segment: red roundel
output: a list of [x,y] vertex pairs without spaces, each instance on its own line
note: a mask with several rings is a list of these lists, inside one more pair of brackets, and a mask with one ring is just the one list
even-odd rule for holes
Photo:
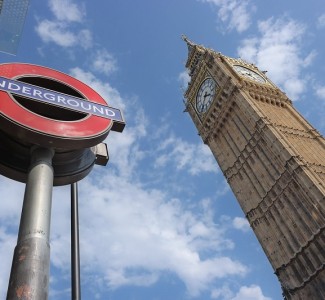
[[[63,108],[40,102],[22,97],[9,92],[0,90],[0,129],[15,138],[24,143],[32,144],[64,150],[84,148],[90,147],[96,145],[105,139],[113,124],[112,120],[89,114],[73,112]],[[24,82],[47,89],[85,99],[92,102],[107,105],[106,101],[96,92],[90,87],[78,80],[68,75],[52,69],[36,65],[17,63],[0,65],[0,76],[6,78]]]

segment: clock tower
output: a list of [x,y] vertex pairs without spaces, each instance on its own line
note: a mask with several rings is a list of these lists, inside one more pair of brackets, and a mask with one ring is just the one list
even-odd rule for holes
[[204,143],[209,146],[273,268],[280,282],[285,299],[316,300],[325,298],[325,140],[294,108],[290,99],[255,66],[240,59],[230,58],[212,50],[193,43],[184,37],[188,47],[188,58],[186,64],[191,79],[185,92],[186,110],[190,115]]

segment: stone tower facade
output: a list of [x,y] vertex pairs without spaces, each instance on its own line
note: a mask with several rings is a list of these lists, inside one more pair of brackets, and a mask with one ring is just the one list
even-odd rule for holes
[[325,140],[294,108],[290,99],[255,66],[240,59],[234,59],[193,43],[184,37],[188,47],[188,57],[186,65],[191,78],[185,93],[186,110],[190,115],[204,143],[209,146],[271,264],[281,284],[285,299],[318,300],[325,298]]

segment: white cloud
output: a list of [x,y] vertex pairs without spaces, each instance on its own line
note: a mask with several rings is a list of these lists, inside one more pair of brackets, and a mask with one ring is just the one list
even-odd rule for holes
[[77,36],[72,32],[68,30],[67,29],[65,25],[55,21],[44,20],[40,22],[36,28],[36,30],[39,35],[44,42],[52,42],[60,46],[65,47],[70,47],[75,46],[78,42]]
[[195,144],[191,144],[181,139],[172,135],[167,138],[163,140],[157,149],[156,156],[155,167],[165,167],[167,164],[172,163],[174,168],[175,166],[177,170],[188,170],[189,173],[193,175],[197,175],[202,172],[216,172],[218,169],[217,165],[212,155],[211,150],[207,146],[202,143]]
[[91,48],[93,44],[92,32],[87,29],[83,29],[78,32],[77,33],[77,43],[73,46],[78,46],[79,44],[82,48],[87,49]]
[[319,16],[317,20],[317,26],[320,28],[324,28],[325,26],[325,14],[323,14]]
[[128,100],[121,97],[120,93],[107,82],[100,80],[91,72],[87,72],[80,68],[74,68],[70,70],[70,75],[85,83],[101,95],[107,102],[111,106],[120,109],[124,115],[127,124],[122,134],[120,133],[111,132],[106,140],[109,146],[109,154],[114,160],[114,165],[118,172],[124,176],[129,177],[133,172],[139,161],[143,156],[143,152],[140,148],[140,144],[135,142],[140,140],[147,135],[146,128],[148,122],[141,107],[137,105],[137,109],[133,109],[133,105]]
[[245,286],[241,287],[239,291],[234,298],[231,298],[231,300],[271,300],[271,298],[267,297],[264,296],[260,287],[255,285],[250,285],[252,286]]
[[6,228],[6,226],[0,226],[0,248],[1,266],[0,289],[0,297],[1,299],[5,299],[9,281],[9,277],[11,266],[12,259],[13,255],[13,251],[16,244],[17,237],[16,234],[10,234]]
[[229,288],[228,284],[223,286],[223,287],[216,289],[212,290],[211,294],[211,298],[213,299],[228,300],[271,300],[273,299],[264,296],[262,291],[260,287],[256,285],[246,286],[242,286],[236,294],[235,296],[233,290],[234,289]]
[[71,0],[50,0],[49,3],[50,8],[57,20],[69,22],[82,22],[82,21],[85,16],[85,9],[81,6],[75,3]]
[[250,230],[250,226],[249,223],[246,218],[240,217],[235,217],[233,220],[233,227],[236,229],[246,232]]
[[81,68],[77,67],[70,69],[70,75],[78,79],[88,85],[99,94],[107,101],[108,105],[124,110],[125,108],[125,103],[126,101],[122,99],[120,93],[107,82],[103,82],[103,81],[98,79],[93,73],[89,72],[86,71]]
[[230,288],[227,284],[221,287],[222,288],[213,289],[211,293],[211,298],[213,299],[228,300],[272,300],[271,298],[267,297],[264,296],[262,291],[260,287],[256,285],[246,286],[241,286],[239,290],[235,295],[234,288]]
[[223,23],[227,24],[227,30],[237,30],[238,32],[242,32],[248,29],[251,23],[251,15],[255,10],[255,8],[251,1],[247,0],[199,0],[201,1],[210,3],[214,5],[218,8],[218,17]]
[[0,176],[0,192],[1,196],[0,207],[0,249],[1,265],[0,288],[0,299],[5,299],[8,286],[10,272],[14,248],[17,240],[17,234],[22,206],[22,202],[24,191],[24,185]]
[[0,216],[0,224],[3,224],[3,222],[6,224],[17,223],[17,219],[19,218],[21,212],[23,195],[24,195],[24,185],[20,183],[17,183],[4,177],[0,176],[0,189],[1,199],[5,199],[1,201]]
[[322,99],[325,99],[325,86],[318,86],[316,87],[315,88],[315,92],[318,97]]
[[54,15],[54,20],[50,20],[46,19],[40,20],[35,29],[42,40],[47,43],[54,43],[62,47],[81,47],[85,49],[92,47],[92,33],[87,29],[82,28],[80,29],[76,29],[71,25],[77,22],[80,23],[85,19],[85,10],[82,6],[77,4],[70,0],[50,0],[49,5],[51,10]]
[[[130,173],[137,164],[138,160],[145,156],[144,150],[140,150],[139,144],[135,144],[135,140],[139,140],[147,135],[147,127],[148,121],[145,116],[144,112],[141,108],[133,109],[133,105],[126,106],[127,100],[122,98],[118,91],[107,83],[100,80],[91,72],[87,72],[80,68],[74,68],[70,70],[70,75],[80,80],[90,86],[96,91],[112,106],[121,109],[125,115],[127,122],[127,126],[122,134],[109,133],[108,142],[114,146],[109,149],[111,156],[117,158],[117,165],[119,170],[124,172],[125,176]],[[201,143],[195,144],[191,144],[171,134],[167,137],[157,136],[156,139],[159,139],[160,144],[155,146],[155,160],[154,164],[158,168],[164,167],[168,164],[172,164],[179,170],[187,170],[191,175],[196,175],[202,172],[215,172],[219,169],[208,147]],[[137,123],[132,126],[128,126],[128,116]]]
[[[206,207],[207,203],[203,205],[199,202],[195,209],[195,213],[178,199],[169,198],[168,194],[162,191],[143,187],[115,174],[111,174],[108,170],[103,173],[97,170],[96,174],[82,181],[79,186],[80,192],[80,223],[83,277],[88,277],[95,272],[104,277],[108,288],[117,288],[124,285],[138,285],[145,286],[153,284],[166,272],[175,274],[183,281],[192,297],[211,288],[211,284],[219,278],[224,278],[229,276],[244,275],[247,271],[246,267],[228,257],[218,253],[232,246],[224,235],[224,230],[216,225],[211,214],[211,207]],[[61,217],[53,223],[52,246],[52,260],[55,266],[68,270],[69,266],[69,257],[62,255],[69,244],[67,233],[69,214],[69,204],[62,200],[63,193],[58,193],[54,200],[54,215]],[[202,256],[208,250],[213,250],[214,255]],[[61,225],[56,226],[60,219]]]
[[296,100],[306,89],[306,80],[302,74],[302,69],[308,66],[313,60],[315,53],[311,52],[304,57],[302,52],[303,44],[303,39],[306,29],[304,25],[293,20],[275,19],[271,18],[265,21],[259,22],[258,29],[259,27],[260,37],[254,37],[243,40],[241,45],[238,50],[239,56],[250,62],[254,63],[262,70],[267,70],[268,74],[272,81],[283,87],[285,91],[292,100]]
[[95,71],[108,75],[117,70],[117,65],[116,61],[113,56],[104,49],[100,50],[98,50],[93,58],[92,67]]
[[214,299],[231,299],[229,298],[233,297],[233,293],[231,289],[226,285],[222,287],[217,289],[213,289],[211,292],[211,298]]
[[187,70],[184,71],[179,74],[178,80],[181,82],[182,89],[185,91],[187,89],[188,85],[188,84],[190,81],[190,77]]
[[228,183],[225,178],[218,184],[217,192],[216,190],[216,195],[217,197],[221,197],[225,195],[230,191],[230,187]]

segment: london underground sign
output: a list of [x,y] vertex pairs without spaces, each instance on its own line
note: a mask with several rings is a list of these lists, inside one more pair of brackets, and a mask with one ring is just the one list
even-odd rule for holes
[[90,87],[78,80],[66,74],[44,67],[28,64],[15,63],[0,65],[0,125],[2,129],[19,137],[22,141],[47,147],[69,149],[74,149],[90,147],[96,145],[106,137],[110,130],[121,132],[125,125],[122,113],[119,109],[110,107],[102,97]]
[[123,118],[120,110],[115,108],[104,105],[68,95],[60,93],[15,80],[11,80],[0,76],[0,90],[8,92],[17,95],[29,98],[32,100],[37,100],[49,104],[56,105],[63,108],[74,110],[80,112],[88,113],[122,123],[123,123]]
[[74,253],[79,252],[78,245],[78,229],[76,187],[76,182],[87,176],[95,164],[104,165],[108,162],[108,154],[106,145],[102,142],[111,130],[122,132],[125,125],[122,114],[119,109],[108,106],[105,100],[90,87],[78,80],[66,74],[44,67],[28,64],[15,63],[0,65],[0,174],[12,179],[26,183],[24,198],[17,242],[14,253],[8,288],[7,299],[20,299],[21,289],[28,291],[28,299],[42,300],[48,298],[49,271],[50,261],[50,233],[52,194],[52,186],[59,185],[74,184],[71,195],[71,199],[73,220],[71,225],[76,229],[72,231],[72,261],[74,266],[77,257]]

